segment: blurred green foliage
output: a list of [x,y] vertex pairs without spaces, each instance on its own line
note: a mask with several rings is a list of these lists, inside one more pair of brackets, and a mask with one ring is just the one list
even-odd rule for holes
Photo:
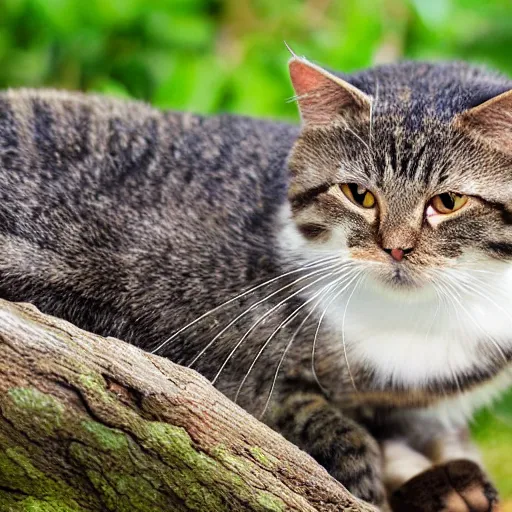
[[291,95],[286,66],[289,55],[283,43],[287,41],[297,53],[324,64],[345,71],[399,58],[462,58],[489,64],[512,74],[512,2],[507,0],[251,0],[0,0],[0,87],[41,86],[99,91],[104,93],[141,98],[161,107],[183,109],[206,113],[228,111],[263,116],[295,117],[295,106],[286,102]]
[[497,483],[502,496],[510,501],[507,510],[512,510],[512,389],[499,401],[495,405],[492,411],[488,409],[482,410],[477,416],[474,421],[473,430],[473,436],[482,449],[485,464]]
[[[295,106],[286,101],[292,94],[285,64],[290,56],[282,41],[287,41],[296,53],[333,68],[345,71],[403,58],[422,59],[464,59],[489,65],[512,75],[512,0],[91,0],[0,0],[0,87],[41,86],[84,90],[144,99],[160,107],[208,113],[226,111],[262,116],[297,118]],[[512,399],[511,393],[493,414],[482,412],[475,422],[475,433],[504,494],[512,497],[511,474],[512,446]]]

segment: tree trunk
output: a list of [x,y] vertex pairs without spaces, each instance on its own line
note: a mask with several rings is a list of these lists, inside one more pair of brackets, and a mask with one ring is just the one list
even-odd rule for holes
[[82,331],[68,323],[42,314],[31,305],[0,302],[0,510],[53,512],[104,511],[336,511],[340,510],[369,511],[373,509],[357,500],[311,458],[227,399],[197,373],[113,338],[104,338]]

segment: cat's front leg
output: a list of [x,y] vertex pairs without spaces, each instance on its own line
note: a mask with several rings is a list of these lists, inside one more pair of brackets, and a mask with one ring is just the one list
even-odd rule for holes
[[270,424],[290,441],[308,453],[324,467],[353,494],[357,497],[387,510],[386,492],[383,484],[381,469],[382,463],[379,445],[365,428],[342,414],[340,410],[329,404],[321,394],[301,392],[295,392],[280,403]]
[[396,423],[392,429],[397,437],[382,441],[383,465],[383,478],[390,495],[390,501],[394,512],[440,512],[489,512],[497,509],[498,498],[497,492],[491,483],[481,465],[478,452],[470,440],[467,427],[450,428],[435,419],[416,417],[413,413],[401,426]]

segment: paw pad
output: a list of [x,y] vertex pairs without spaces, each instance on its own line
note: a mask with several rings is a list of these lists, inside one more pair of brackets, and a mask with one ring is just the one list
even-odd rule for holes
[[497,505],[498,499],[497,492],[477,464],[468,460],[455,460],[428,470],[408,481],[391,496],[391,505],[394,512],[497,512]]

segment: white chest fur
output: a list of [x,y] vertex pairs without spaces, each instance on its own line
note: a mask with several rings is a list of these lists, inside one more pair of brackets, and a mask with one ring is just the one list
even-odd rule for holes
[[[349,360],[371,367],[382,382],[392,381],[400,384],[417,386],[431,379],[454,379],[478,368],[483,369],[496,362],[503,364],[504,352],[512,344],[512,294],[489,297],[488,289],[480,295],[467,291],[459,291],[459,296],[440,298],[433,292],[425,292],[418,296],[392,294],[366,280],[351,294],[344,293],[329,305],[325,318],[331,328],[335,330],[340,343],[345,344]],[[509,281],[507,288],[512,289],[512,270],[500,277],[499,289],[503,287],[503,279]]]
[[[364,365],[373,370],[378,384],[394,383],[417,388],[434,379],[448,381],[456,385],[466,375],[491,368],[503,367],[506,353],[512,351],[512,266],[487,261],[480,267],[473,260],[459,263],[455,271],[446,270],[446,275],[439,274],[440,287],[426,286],[420,290],[398,293],[377,282],[364,269],[365,262],[357,262],[365,277],[359,284],[357,279],[333,300],[334,293],[342,287],[333,288],[317,306],[317,311],[323,315],[323,321],[335,334],[334,338],[339,345],[336,349],[351,367]],[[341,240],[345,237],[340,233],[335,242],[326,244],[319,250],[305,243],[294,227],[286,223],[281,239],[287,258],[307,262],[317,261],[322,257],[339,255],[339,261],[348,261],[350,257]],[[457,408],[468,412],[490,400],[499,391],[512,384],[510,367],[500,377],[470,393],[461,393]],[[326,284],[324,280],[320,285],[308,289],[305,295],[310,297]]]

